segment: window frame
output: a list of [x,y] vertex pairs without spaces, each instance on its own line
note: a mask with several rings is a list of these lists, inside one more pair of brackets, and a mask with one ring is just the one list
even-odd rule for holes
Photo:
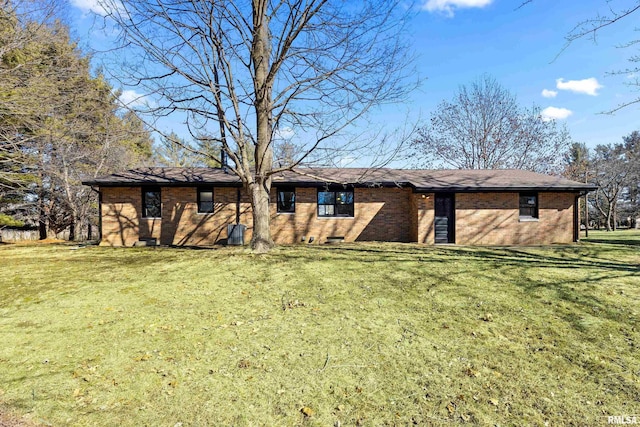
[[[215,209],[214,199],[215,195],[214,187],[205,186],[201,186],[196,188],[197,196],[197,214],[209,214],[214,213]],[[211,201],[208,203],[211,203],[211,210],[202,210],[202,203],[207,203],[208,201],[203,202],[201,196],[201,192],[211,192]]]
[[[294,214],[296,210],[296,194],[295,187],[287,186],[276,187],[276,207],[277,213],[288,214]],[[293,200],[289,201],[291,206],[288,210],[281,209],[280,196],[281,193],[293,193]]]
[[[354,218],[355,214],[355,193],[354,188],[337,189],[333,188],[318,188],[316,202],[317,200],[317,214],[318,218]],[[320,193],[333,193],[333,203],[320,203]],[[351,203],[338,203],[338,193],[351,193]],[[321,206],[333,206],[333,214],[321,214]],[[346,206],[348,211],[347,213],[338,213],[339,210],[338,206]]]
[[[519,217],[520,220],[529,221],[535,221],[539,219],[539,196],[537,192],[520,192],[518,195]],[[529,203],[525,204],[522,203],[523,198],[529,198],[534,196],[535,200],[535,204],[532,208]],[[523,208],[528,210],[533,209],[533,215],[523,214]]]
[[[160,186],[141,186],[142,211],[142,218],[156,219],[162,217],[162,192]],[[159,204],[158,209],[158,215],[156,216],[149,215],[148,212],[149,207],[146,195],[149,193],[158,193],[157,199]]]

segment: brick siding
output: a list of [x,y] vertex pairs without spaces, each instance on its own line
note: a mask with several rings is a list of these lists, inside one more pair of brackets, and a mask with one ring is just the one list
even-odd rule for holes
[[[296,200],[295,213],[278,213],[276,203],[276,187],[271,192],[271,223],[272,237],[278,244],[293,244],[314,237],[314,243],[324,243],[329,236],[342,236],[347,241],[386,241],[434,243],[434,194],[418,194],[406,188],[354,188],[354,218],[324,218],[317,215],[317,188],[296,188]],[[102,245],[131,246],[140,239],[155,238],[162,244],[185,246],[204,246],[222,243],[227,239],[227,224],[235,223],[238,188],[214,187],[214,213],[197,213],[197,187],[165,187],[161,188],[162,218],[142,218],[141,187],[103,187],[102,191]],[[573,205],[575,197],[574,193],[539,193],[539,221],[523,222],[519,220],[518,193],[459,193],[455,195],[456,215],[456,243],[482,245],[570,243],[573,239]],[[240,211],[240,223],[247,225],[245,241],[250,241],[252,233],[251,203],[248,195],[241,190]]]
[[434,193],[415,193],[411,195],[411,219],[412,223],[411,234],[411,241],[420,243],[433,244],[435,239],[434,222]]
[[354,188],[354,217],[317,217],[317,188],[296,188],[295,214],[285,213],[277,213],[276,198],[276,188],[271,192],[271,222],[272,238],[278,243],[292,243],[301,242],[303,235],[308,242],[309,237],[314,237],[314,242],[323,243],[329,237],[337,236],[344,237],[345,241],[389,241],[406,242],[410,241],[410,225],[409,198],[412,190],[396,188]]
[[474,245],[527,245],[561,243],[571,243],[573,239],[573,226],[575,193],[546,193],[542,192],[538,194],[538,205],[539,217],[537,221],[521,221],[519,217],[519,194],[511,192],[507,193],[491,192],[493,193],[459,193],[455,195],[456,219],[456,243]]

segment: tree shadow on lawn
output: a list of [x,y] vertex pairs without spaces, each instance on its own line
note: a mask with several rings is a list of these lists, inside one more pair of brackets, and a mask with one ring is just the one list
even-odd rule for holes
[[590,237],[585,239],[585,241],[591,243],[604,244],[617,245],[635,247],[640,246],[640,239],[631,239],[609,238],[594,238]]
[[600,251],[586,247],[578,246],[569,246],[567,247],[556,247],[544,248],[544,253],[532,251],[521,247],[495,248],[491,249],[479,248],[468,249],[464,248],[452,248],[457,257],[468,260],[473,259],[485,261],[490,261],[497,266],[511,265],[520,267],[541,268],[560,268],[564,269],[591,268],[602,270],[636,273],[640,273],[640,265],[629,262],[603,258]]
[[[604,280],[609,282],[621,279],[640,278],[640,266],[631,262],[601,258],[601,249],[587,246],[513,247],[420,247],[413,245],[381,245],[377,247],[359,244],[336,247],[315,247],[283,254],[283,258],[296,259],[306,262],[316,262],[320,260],[351,260],[364,263],[391,263],[400,268],[409,263],[423,265],[430,287],[446,284],[455,287],[457,293],[474,292],[462,280],[469,280],[469,276],[476,278],[478,282],[494,283],[498,280],[505,280],[523,290],[533,299],[541,301],[547,298],[539,292],[546,289],[554,292],[558,301],[564,301],[573,308],[569,313],[556,310],[557,314],[578,331],[584,332],[583,316],[596,316],[627,325],[634,322],[620,308],[598,297],[595,293],[606,292],[602,284]],[[552,272],[544,277],[539,273],[558,268],[567,273],[556,277]],[[444,272],[439,269],[430,269],[429,264],[448,264]],[[574,274],[570,272],[575,269],[575,277],[566,277]],[[600,286],[595,290],[588,285]],[[458,275],[465,279],[455,279]],[[629,297],[620,295],[628,301]]]
[[[522,247],[466,247],[462,246],[438,247],[420,247],[416,245],[408,245],[404,247],[394,244],[387,246],[382,244],[378,247],[362,244],[338,246],[324,246],[310,247],[306,250],[289,253],[281,254],[282,258],[293,259],[307,259],[311,261],[322,259],[352,259],[359,262],[373,263],[378,262],[448,262],[457,261],[465,263],[476,261],[480,263],[488,263],[493,267],[500,267],[507,266],[537,268],[564,268],[568,269],[585,268],[594,268],[603,270],[636,273],[640,273],[640,265],[625,261],[606,259],[599,256],[601,251],[582,246]],[[535,252],[541,248],[545,253]]]

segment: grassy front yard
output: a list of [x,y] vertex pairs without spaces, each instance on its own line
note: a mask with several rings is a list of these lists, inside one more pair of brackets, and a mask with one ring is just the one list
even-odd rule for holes
[[0,245],[0,405],[42,424],[63,425],[183,426],[200,425],[433,425],[453,423],[516,425],[607,425],[607,415],[640,415],[640,232],[591,233],[590,241],[573,246],[533,248],[432,247],[404,244],[281,247],[266,255],[254,255],[239,247],[210,250],[136,248],[120,249],[58,245]]

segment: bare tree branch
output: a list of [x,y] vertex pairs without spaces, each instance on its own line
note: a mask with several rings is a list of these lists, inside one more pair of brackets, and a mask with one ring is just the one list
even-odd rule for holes
[[485,75],[468,86],[461,86],[452,101],[442,101],[430,120],[430,124],[419,130],[419,136],[414,142],[415,151],[422,167],[426,164],[463,169],[491,169],[510,168],[525,169],[541,172],[555,172],[562,157],[561,151],[568,147],[570,138],[565,129],[558,129],[555,122],[545,120],[541,117],[539,109],[535,107],[528,109],[522,107],[518,104],[514,95],[498,84],[494,78]]
[[[199,0],[103,0],[103,6],[120,30],[121,45],[138,54],[139,61],[123,66],[122,83],[136,85],[154,98],[154,105],[145,111],[155,115],[182,114],[191,134],[206,134],[220,141],[226,154],[232,161],[231,171],[239,177],[252,198],[254,225],[253,249],[266,250],[272,245],[269,228],[268,196],[272,174],[323,157],[330,158],[348,150],[357,151],[354,139],[345,137],[345,130],[376,106],[404,99],[417,82],[411,80],[408,70],[411,58],[403,37],[409,9],[400,1],[365,0],[357,2],[345,2],[337,0],[267,0],[214,2]],[[274,145],[278,144],[277,129],[290,129],[296,135],[287,142],[296,146],[288,152],[297,156],[285,165],[274,167]]]

